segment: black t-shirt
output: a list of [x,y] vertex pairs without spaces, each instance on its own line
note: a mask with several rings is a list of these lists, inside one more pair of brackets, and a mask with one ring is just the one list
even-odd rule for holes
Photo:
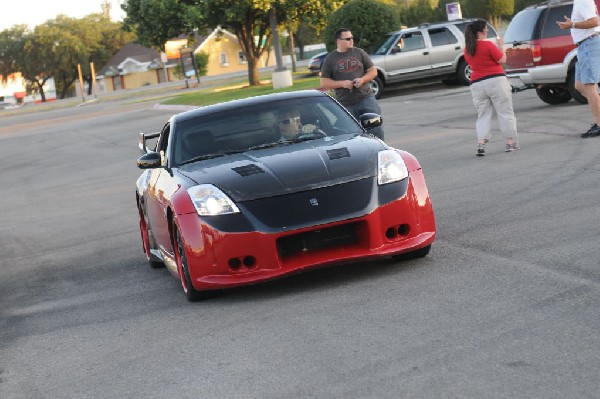
[[[359,48],[353,47],[346,52],[342,53],[335,50],[329,53],[324,60],[321,69],[321,77],[331,79],[336,81],[347,80],[352,80],[363,76],[367,70],[373,66],[371,59],[365,51]],[[356,104],[372,93],[371,86],[367,83],[358,88],[349,89],[341,88],[334,89],[337,100],[344,106],[350,106]]]

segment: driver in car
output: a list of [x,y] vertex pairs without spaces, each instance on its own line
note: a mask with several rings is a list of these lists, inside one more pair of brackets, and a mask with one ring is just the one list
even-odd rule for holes
[[296,137],[300,134],[309,134],[318,130],[317,126],[313,124],[306,124],[302,125],[301,122],[300,111],[296,109],[279,110],[276,125],[281,135],[281,140],[290,140]]

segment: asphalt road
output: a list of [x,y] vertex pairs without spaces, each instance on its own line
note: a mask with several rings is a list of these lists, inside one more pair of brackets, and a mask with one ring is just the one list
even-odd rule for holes
[[468,88],[426,85],[389,91],[381,101],[388,143],[416,154],[424,169],[436,214],[439,235],[428,258],[415,261],[380,261],[326,269],[268,283],[234,290],[195,305],[185,301],[178,281],[164,269],[152,270],[146,265],[140,242],[134,196],[138,131],[158,131],[174,110],[155,107],[155,101],[117,101],[0,117],[0,398],[597,398],[600,391],[600,206],[600,139],[579,139],[591,121],[588,108],[571,102],[560,106],[546,106],[531,91],[514,94],[522,150],[506,154],[500,134],[496,130],[485,158],[475,158],[474,111]]

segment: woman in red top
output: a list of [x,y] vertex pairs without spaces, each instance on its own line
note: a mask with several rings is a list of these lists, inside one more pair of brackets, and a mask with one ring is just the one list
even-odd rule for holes
[[519,149],[516,122],[513,110],[512,97],[512,89],[504,72],[502,65],[506,60],[506,56],[501,49],[503,45],[503,38],[498,38],[498,47],[490,41],[486,40],[488,31],[486,22],[482,20],[477,20],[468,25],[465,30],[465,59],[471,68],[471,83],[470,88],[474,104],[478,113],[476,128],[478,143],[477,156],[485,156],[485,145],[490,139],[490,127],[492,116],[495,109],[497,115],[499,126],[506,143],[506,152],[511,152]]

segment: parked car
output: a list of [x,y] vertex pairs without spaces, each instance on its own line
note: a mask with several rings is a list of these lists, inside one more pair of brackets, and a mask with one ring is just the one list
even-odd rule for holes
[[[465,44],[464,35],[465,26],[475,20],[471,18],[435,23],[422,24],[416,27],[402,29],[388,34],[375,46],[376,50],[370,56],[378,71],[377,77],[372,81],[372,85],[375,97],[380,98],[386,86],[395,83],[422,80],[440,79],[449,84],[454,84],[458,83],[466,85],[470,84],[470,66],[465,62],[463,52]],[[493,26],[488,23],[488,39],[495,41],[498,35]]]
[[12,109],[20,107],[19,106],[15,104],[9,102],[1,101],[0,102],[0,110],[8,109]]
[[[587,103],[587,99],[575,89],[575,65],[577,58],[577,49],[573,41],[569,30],[561,30],[555,22],[571,15],[573,2],[569,0],[549,1],[527,7],[515,15],[507,28],[504,38],[507,57],[506,66],[506,71],[515,91],[534,87],[539,98],[549,104],[556,104],[568,102],[572,98],[580,103]],[[596,5],[600,10],[600,0],[596,0]]]
[[315,75],[319,75],[321,70],[322,63],[328,52],[325,51],[317,54],[310,58],[308,64],[308,70],[309,68],[311,74]]
[[[369,133],[369,129],[381,125],[381,116],[374,114],[361,115],[361,125],[332,97],[315,89],[262,96],[208,106],[172,116],[160,132],[139,135],[143,154],[136,163],[143,171],[136,184],[136,198],[143,251],[152,268],[165,265],[179,279],[189,301],[199,300],[214,290],[260,282],[316,267],[363,259],[392,256],[413,258],[427,256],[436,235],[434,215],[422,168],[416,158],[407,152],[389,146]],[[314,125],[312,131],[300,133],[293,139],[282,140],[276,128],[280,110],[299,109],[302,123]]]

